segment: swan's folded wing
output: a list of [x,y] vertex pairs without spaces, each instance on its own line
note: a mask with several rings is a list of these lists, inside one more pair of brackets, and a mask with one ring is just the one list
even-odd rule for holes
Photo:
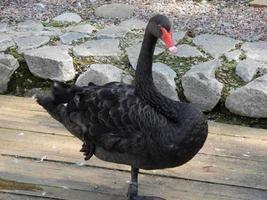
[[94,89],[91,88],[79,95],[79,108],[82,115],[83,122],[88,129],[87,132],[88,140],[96,144],[94,145],[100,146],[107,150],[112,151],[132,153],[138,153],[139,151],[143,151],[146,146],[150,142],[152,137],[155,136],[158,131],[166,126],[167,121],[163,116],[159,114],[149,105],[143,102],[137,97],[134,94],[134,90],[132,86],[127,86],[120,84],[115,84],[108,87],[98,87]]

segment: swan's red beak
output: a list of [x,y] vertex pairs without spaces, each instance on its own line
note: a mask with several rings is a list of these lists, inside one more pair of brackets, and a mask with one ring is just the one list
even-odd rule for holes
[[163,40],[166,46],[170,52],[175,53],[177,52],[177,49],[174,42],[173,37],[173,32],[171,29],[169,33],[165,28],[161,27],[162,35],[161,39]]

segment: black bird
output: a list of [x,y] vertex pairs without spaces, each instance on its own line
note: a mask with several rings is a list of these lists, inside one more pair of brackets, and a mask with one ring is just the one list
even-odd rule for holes
[[37,96],[37,102],[47,110],[50,115],[64,125],[72,134],[84,142],[81,150],[84,154],[86,160],[90,159],[93,154],[100,159],[110,162],[131,165],[131,180],[127,194],[128,200],[162,200],[162,198],[149,196],[138,196],[138,190],[137,179],[139,168],[147,170],[169,168],[179,166],[193,158],[202,147],[206,139],[208,131],[207,122],[201,111],[200,111],[190,104],[172,100],[161,94],[156,88],[153,82],[152,73],[152,68],[153,54],[158,37],[163,40],[170,51],[175,51],[170,21],[164,15],[157,15],[151,18],[146,28],[145,34],[137,66],[135,80],[135,86],[117,82],[112,82],[101,86],[90,83],[86,87],[71,86],[61,83],[55,83],[52,87],[52,96]]

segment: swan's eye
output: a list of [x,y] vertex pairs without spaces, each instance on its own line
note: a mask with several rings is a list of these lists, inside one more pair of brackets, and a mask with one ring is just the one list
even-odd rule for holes
[[160,26],[161,33],[162,31],[162,36],[161,38],[164,42],[167,48],[173,53],[175,53],[177,49],[175,46],[173,38],[173,32],[171,29],[169,33],[165,28],[161,27]]

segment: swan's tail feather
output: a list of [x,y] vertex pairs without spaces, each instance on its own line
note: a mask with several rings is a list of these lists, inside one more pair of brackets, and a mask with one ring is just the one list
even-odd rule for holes
[[70,86],[66,84],[59,82],[54,82],[51,88],[52,95],[54,99],[54,103],[59,104],[64,103],[68,103],[75,95],[75,93],[80,91],[81,89],[82,88],[75,85]]
[[54,98],[50,96],[44,96],[38,95],[36,98],[37,103],[43,107],[53,118],[62,123],[63,120],[61,119],[64,117],[66,110],[65,106],[61,104],[57,104],[54,102]]
[[65,84],[57,82],[55,82],[51,87],[51,94],[49,95],[39,95],[36,97],[37,103],[41,105],[52,117],[61,123],[75,136],[82,140],[84,140],[84,134],[85,136],[87,130],[84,124],[82,123],[81,118],[79,112],[77,112],[77,108],[73,100],[75,93],[80,91],[81,89],[80,87],[76,86],[69,86]]

